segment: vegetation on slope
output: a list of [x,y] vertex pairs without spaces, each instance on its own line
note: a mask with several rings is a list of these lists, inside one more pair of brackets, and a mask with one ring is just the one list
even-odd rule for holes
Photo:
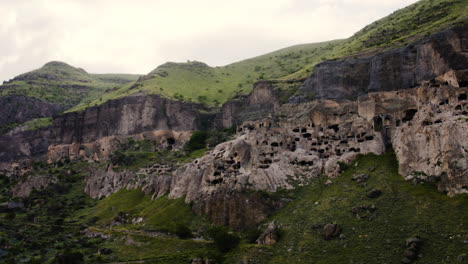
[[0,86],[0,96],[5,95],[22,95],[37,98],[55,104],[63,106],[65,108],[69,108],[81,102],[88,102],[99,98],[101,94],[119,88],[121,85],[136,81],[139,76],[127,74],[89,74],[82,69],[73,67],[63,62],[49,62],[39,69],[20,75]]
[[300,45],[291,47],[261,56],[221,67],[211,67],[201,62],[191,61],[184,63],[178,63],[168,62],[158,67],[135,83],[126,85],[117,90],[103,95],[102,101],[96,100],[88,104],[81,104],[70,111],[81,110],[87,107],[109,100],[129,95],[138,92],[144,92],[150,94],[160,94],[169,98],[203,103],[212,106],[219,105],[236,95],[249,93],[256,81],[266,79],[276,79],[295,72],[301,69],[307,64],[319,62],[323,53],[331,49],[339,40],[321,43]]
[[249,93],[252,89],[254,83],[260,80],[272,80],[280,82],[276,85],[281,88],[286,87],[291,81],[303,79],[312,73],[315,65],[323,61],[372,52],[376,52],[388,48],[404,45],[454,24],[466,21],[468,14],[468,0],[421,0],[367,26],[348,39],[311,44],[298,45],[246,60],[221,67],[211,67],[203,63],[194,61],[185,63],[165,63],[133,84],[126,85],[117,90],[104,94],[101,100],[97,100],[77,106],[70,111],[80,110],[108,100],[126,96],[138,92],[153,94],[160,94],[166,97],[181,100],[198,102],[213,106],[222,104],[236,95]]
[[[35,165],[34,175],[49,175],[55,179],[54,183],[43,191],[34,191],[29,198],[12,198],[8,190],[16,183],[16,179],[0,176],[0,202],[21,202],[25,206],[7,210],[4,203],[0,208],[0,257],[4,263],[55,263],[64,258],[77,261],[81,259],[86,263],[137,261],[141,263],[186,263],[195,258],[214,259],[219,263],[238,263],[240,258],[253,263],[360,263],[398,263],[403,257],[406,239],[419,235],[423,242],[416,263],[461,263],[468,234],[466,227],[468,195],[460,195],[452,198],[438,192],[435,186],[428,184],[412,185],[397,174],[397,162],[392,152],[381,156],[371,155],[361,155],[330,185],[325,184],[326,176],[311,180],[309,185],[293,190],[262,194],[277,199],[287,198],[293,200],[284,208],[279,210],[264,223],[275,221],[280,227],[280,238],[278,243],[272,246],[264,246],[252,244],[264,228],[264,224],[257,230],[249,230],[242,233],[229,233],[227,229],[212,226],[204,217],[194,215],[189,205],[184,203],[183,199],[169,199],[165,197],[154,199],[137,189],[131,190],[122,189],[106,198],[96,201],[84,193],[84,178],[92,167],[101,165],[79,162],[47,164],[39,163]],[[336,223],[343,229],[341,235],[332,240],[324,240],[322,234],[323,224]],[[363,173],[368,174],[370,179],[363,183],[353,182],[352,177]],[[374,199],[367,196],[372,190],[379,190],[383,193]],[[362,206],[373,209],[353,214],[353,209]],[[143,141],[131,145],[145,146]]]
[[[428,184],[412,185],[398,175],[397,162],[393,153],[387,153],[381,156],[371,155],[359,156],[356,161],[329,186],[325,184],[326,178],[320,178],[312,182],[307,186],[293,192],[294,200],[285,208],[279,211],[267,221],[275,220],[281,227],[280,242],[270,247],[244,244],[235,252],[231,253],[226,263],[237,263],[237,259],[248,259],[254,263],[399,263],[403,258],[406,238],[420,236],[423,242],[418,260],[413,263],[463,263],[457,259],[464,255],[468,233],[466,225],[468,221],[468,195],[461,195],[451,198],[437,191],[436,187]],[[342,235],[332,240],[324,240],[322,235],[323,225],[331,223],[338,224],[342,229]],[[364,183],[358,183],[352,180],[353,175],[368,174],[370,179]],[[382,190],[381,197],[371,199],[366,196],[373,190]],[[351,210],[360,206],[367,206],[372,209],[355,214]]]
[[[65,219],[86,206],[92,206],[94,201],[83,192],[85,171],[87,165],[83,163],[61,164],[47,165],[43,163],[36,163],[34,171],[28,175],[47,175],[56,180],[47,189],[40,191],[33,191],[28,198],[12,198],[9,189],[15,185],[16,179],[0,175],[0,256],[0,263],[60,263],[57,259],[64,259],[83,260],[87,263],[96,263],[98,258],[97,251],[102,240],[98,238],[87,238],[80,233],[85,227]],[[10,208],[4,202],[15,203],[19,206]],[[70,261],[66,263],[79,263]]]

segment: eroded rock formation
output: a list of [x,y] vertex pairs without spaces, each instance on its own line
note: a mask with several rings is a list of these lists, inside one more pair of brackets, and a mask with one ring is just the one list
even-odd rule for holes
[[37,118],[51,117],[59,113],[62,109],[62,107],[30,97],[23,96],[19,95],[12,95],[8,96],[0,96],[0,104],[2,107],[2,113],[0,116],[0,127],[10,124],[17,124],[21,123]]

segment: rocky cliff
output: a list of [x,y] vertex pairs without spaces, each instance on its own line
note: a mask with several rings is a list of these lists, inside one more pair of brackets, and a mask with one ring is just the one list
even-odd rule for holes
[[239,126],[246,121],[257,120],[268,117],[271,118],[275,116],[275,112],[279,109],[280,104],[277,93],[273,88],[275,86],[270,82],[266,81],[262,81],[255,84],[254,90],[248,95],[234,98],[223,104],[222,108],[216,119],[217,126],[227,128],[235,126]]
[[2,113],[0,116],[0,128],[7,125],[12,124],[17,124],[25,122],[36,118],[51,117],[57,114],[62,110],[63,110],[60,106],[43,101],[35,98],[18,95],[12,95],[8,96],[0,96],[0,104],[2,107]]
[[370,92],[398,90],[416,87],[421,81],[430,80],[452,70],[456,71],[468,68],[468,25],[464,24],[427,37],[419,41],[401,48],[385,51],[380,53],[362,57],[350,58],[343,60],[328,61],[318,64],[313,75],[305,81],[297,93],[290,101],[294,103],[315,99],[355,99]]

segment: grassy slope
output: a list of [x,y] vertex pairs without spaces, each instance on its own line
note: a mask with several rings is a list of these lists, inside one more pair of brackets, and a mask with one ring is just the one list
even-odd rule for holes
[[[423,239],[422,256],[416,263],[457,263],[456,258],[467,251],[462,241],[468,238],[467,224],[468,220],[468,195],[462,195],[452,198],[438,192],[434,186],[426,185],[414,186],[405,181],[397,172],[397,162],[392,152],[381,156],[369,155],[358,157],[354,165],[336,179],[331,186],[324,186],[325,179],[321,178],[295,193],[296,199],[285,208],[277,212],[269,221],[276,220],[282,227],[281,241],[272,247],[245,245],[232,254],[226,263],[235,263],[241,257],[256,260],[252,263],[392,263],[398,263],[402,259],[405,248],[405,239],[417,235]],[[345,238],[326,241],[322,238],[321,229],[314,229],[313,224],[336,223],[342,227]],[[374,204],[378,209],[367,218],[358,219],[350,212],[354,206]],[[350,179],[355,173],[367,173],[371,176],[365,188]],[[383,193],[378,199],[370,199],[365,196],[372,189],[381,189]]]
[[262,79],[275,80],[295,80],[305,78],[312,73],[315,65],[327,59],[334,59],[369,52],[373,52],[391,47],[400,46],[440,30],[447,26],[461,21],[465,21],[468,16],[468,0],[423,0],[398,11],[367,26],[348,39],[320,43],[299,45],[287,48],[257,57],[221,67],[211,67],[199,62],[175,63],[167,63],[160,66],[135,84],[124,86],[117,90],[103,95],[103,101],[96,100],[87,104],[81,104],[70,111],[81,110],[87,107],[137,92],[143,91],[149,93],[161,94],[167,97],[204,103],[208,105],[218,105],[238,94],[245,94],[251,91],[255,82]]
[[[82,210],[76,215],[86,223],[90,218],[95,217],[99,219],[93,226],[94,230],[113,235],[103,246],[110,248],[115,252],[114,256],[109,256],[109,260],[119,261],[146,260],[150,263],[186,263],[191,259],[197,257],[215,257],[219,255],[213,244],[205,241],[188,240],[180,239],[172,235],[152,235],[148,233],[152,231],[167,232],[174,234],[179,225],[187,226],[193,230],[206,229],[210,224],[202,217],[194,215],[189,205],[185,204],[182,198],[174,200],[163,197],[154,200],[139,190],[127,190],[123,189],[98,202],[96,206]],[[129,214],[131,219],[138,217],[144,217],[144,224],[127,224],[111,228],[107,227],[120,211]]]
[[61,62],[49,62],[39,69],[18,76],[0,86],[0,96],[16,94],[28,96],[40,99],[69,108],[81,102],[88,102],[100,97],[104,92],[119,88],[123,84],[136,81],[139,76],[126,74],[89,74],[82,69],[76,68]]
[[[187,226],[193,230],[206,229],[209,224],[203,217],[194,215],[189,206],[184,203],[182,199],[173,200],[163,197],[154,200],[139,190],[122,190],[104,199],[97,201],[92,199],[83,192],[85,183],[84,178],[91,168],[99,165],[80,162],[50,164],[37,163],[31,175],[49,175],[57,179],[55,184],[45,190],[34,192],[26,199],[12,198],[9,189],[17,182],[0,174],[0,203],[11,201],[22,201],[27,208],[15,210],[15,216],[13,221],[9,218],[10,214],[1,207],[0,214],[0,263],[55,263],[54,259],[57,254],[69,252],[79,252],[83,254],[85,263],[97,263],[145,259],[150,263],[187,263],[191,259],[197,257],[218,257],[220,254],[213,244],[203,240],[179,239],[173,235],[155,235],[148,232],[157,231],[174,233],[179,225]],[[132,224],[110,227],[110,223],[119,212],[129,213],[133,217],[144,216],[145,224]],[[86,228],[105,234],[112,234],[111,238],[103,239],[98,237],[89,238],[81,232]],[[98,255],[98,249],[112,248],[112,255]],[[92,217],[97,217],[97,222],[89,222]]]
[[[200,220],[194,215],[189,206],[184,203],[183,199],[177,199],[175,200],[164,197],[152,200],[150,196],[146,195],[140,190],[129,190],[123,189],[100,201],[94,207],[86,209],[77,215],[84,216],[86,220],[96,216],[98,220],[96,224],[99,226],[107,225],[121,212],[129,213],[132,219],[136,217],[142,217],[146,220],[143,228],[146,230],[175,232],[177,225],[181,224],[189,226],[195,225]],[[129,225],[124,228],[137,229],[143,226],[133,225]]]
[[36,118],[38,119],[34,119],[21,124],[21,126],[24,126],[25,130],[34,130],[45,127],[50,126],[52,123],[52,118]]

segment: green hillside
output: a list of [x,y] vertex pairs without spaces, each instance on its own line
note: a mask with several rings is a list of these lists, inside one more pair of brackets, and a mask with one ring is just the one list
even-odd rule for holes
[[[464,255],[466,261],[466,241],[468,234],[466,225],[468,220],[468,195],[461,195],[451,198],[437,191],[436,187],[429,184],[412,185],[399,176],[397,162],[393,153],[387,153],[381,156],[371,155],[361,155],[346,171],[327,186],[325,177],[313,181],[308,185],[289,194],[294,199],[288,206],[280,210],[266,222],[275,221],[280,227],[280,238],[278,243],[272,246],[264,246],[244,244],[227,256],[225,263],[238,263],[238,259],[248,259],[250,263],[266,264],[283,263],[312,263],[321,264],[344,263],[400,263],[406,248],[405,241],[412,237],[419,237],[422,241],[417,260],[410,263],[467,263],[460,260]],[[341,229],[341,235],[331,240],[323,240],[323,226],[329,223],[338,225]],[[353,176],[366,174],[370,177],[364,184],[352,180]],[[381,195],[375,198],[369,198],[368,194],[375,190],[381,190]]]
[[168,62],[158,67],[135,83],[124,85],[119,89],[103,95],[101,100],[96,100],[88,104],[82,104],[69,111],[80,110],[109,100],[126,96],[138,92],[145,92],[149,94],[161,94],[166,97],[177,99],[204,103],[212,106],[221,104],[238,94],[245,94],[251,91],[254,83],[259,80],[268,79],[277,79],[283,76],[291,74],[303,68],[305,65],[323,60],[320,55],[331,50],[340,40],[320,43],[299,45],[287,48],[257,57],[221,67],[211,67],[202,62],[192,61],[181,63]]
[[[348,39],[320,43],[297,45],[260,56],[221,67],[211,67],[201,62],[167,63],[160,66],[134,84],[126,85],[117,90],[105,94],[100,98],[89,103],[80,105],[70,110],[81,110],[90,106],[99,104],[108,100],[126,96],[138,92],[145,92],[149,94],[161,94],[166,97],[182,100],[198,102],[213,106],[221,104],[238,94],[248,94],[253,88],[253,83],[260,80],[271,80],[284,81],[299,80],[307,77],[313,72],[314,66],[322,61],[378,51],[398,46],[404,45],[457,23],[466,23],[468,15],[468,0],[423,0],[397,11],[367,26]],[[279,82],[278,88],[285,86],[290,87]]]
[[81,102],[87,102],[99,97],[102,94],[118,88],[122,85],[127,83],[136,81],[139,76],[126,74],[89,74],[83,69],[73,67],[63,62],[49,62],[39,69],[20,75],[0,86],[0,96],[5,95],[22,95],[36,98],[62,106],[66,109],[71,107]]

